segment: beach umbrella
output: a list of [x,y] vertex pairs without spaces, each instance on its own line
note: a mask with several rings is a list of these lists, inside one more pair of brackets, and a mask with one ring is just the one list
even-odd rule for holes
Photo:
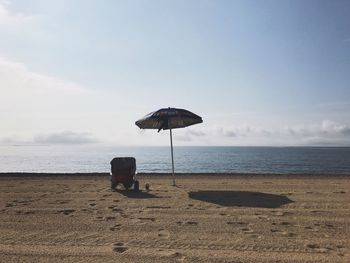
[[141,129],[157,129],[158,131],[165,130],[170,130],[171,157],[172,161],[172,165],[173,185],[175,185],[174,163],[173,152],[172,129],[178,128],[182,128],[196,124],[204,122],[201,117],[189,111],[184,109],[172,108],[168,108],[163,108],[156,111],[148,114],[144,117],[136,121],[135,124]]

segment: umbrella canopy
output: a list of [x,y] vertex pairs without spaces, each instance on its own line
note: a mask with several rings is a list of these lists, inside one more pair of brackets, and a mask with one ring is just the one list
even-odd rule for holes
[[171,153],[172,163],[173,185],[175,185],[174,163],[173,152],[172,129],[178,128],[182,128],[196,124],[204,122],[201,117],[189,111],[184,109],[172,108],[163,108],[151,113],[140,119],[135,122],[135,123],[139,128],[144,129],[157,129],[158,131],[162,130],[170,130]]
[[164,108],[157,111],[148,114],[141,119],[135,122],[138,127],[142,129],[157,129],[158,131],[163,130],[179,128],[187,127],[188,126],[203,122],[201,117],[191,112],[184,109],[170,108]]

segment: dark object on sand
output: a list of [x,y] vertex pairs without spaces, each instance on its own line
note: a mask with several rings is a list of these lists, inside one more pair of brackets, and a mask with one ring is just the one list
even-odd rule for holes
[[139,181],[135,180],[134,179],[133,191],[135,192],[139,192]]
[[136,121],[135,124],[141,129],[157,129],[157,131],[170,129],[171,152],[172,164],[173,186],[175,186],[174,162],[173,155],[172,130],[176,128],[182,128],[196,124],[204,122],[201,117],[189,111],[184,109],[174,108],[162,108],[157,111],[150,113],[141,119]]
[[136,170],[136,162],[135,158],[131,157],[119,157],[115,158],[110,162],[111,166],[111,189],[115,189],[119,183],[123,185],[127,190],[132,186],[134,182],[134,178]]
[[150,190],[150,186],[149,183],[146,183],[145,186],[146,191],[149,191]]

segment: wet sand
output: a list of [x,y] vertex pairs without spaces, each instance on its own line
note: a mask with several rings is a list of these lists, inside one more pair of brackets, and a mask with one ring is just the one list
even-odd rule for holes
[[[214,176],[184,175],[177,178],[177,187],[172,187],[170,176],[157,176],[143,175],[139,177],[141,192],[111,191],[108,176],[98,175],[63,176],[55,175],[17,177],[7,177],[3,174],[0,178],[0,262],[192,262],[350,262],[350,177],[342,176],[310,176],[236,175],[232,176],[218,175]],[[150,191],[146,192],[144,188],[146,182],[150,184]]]

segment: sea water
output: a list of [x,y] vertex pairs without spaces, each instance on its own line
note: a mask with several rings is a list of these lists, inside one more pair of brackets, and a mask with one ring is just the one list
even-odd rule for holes
[[[174,147],[175,172],[190,173],[267,173],[298,174],[302,173],[313,174],[350,174],[350,147],[344,147]],[[95,172],[110,172],[110,160],[115,157],[131,156],[136,158],[138,172],[147,172],[167,173],[171,172],[171,158],[170,147],[129,147],[93,146],[44,146],[0,146],[0,172],[49,172],[62,173]]]

